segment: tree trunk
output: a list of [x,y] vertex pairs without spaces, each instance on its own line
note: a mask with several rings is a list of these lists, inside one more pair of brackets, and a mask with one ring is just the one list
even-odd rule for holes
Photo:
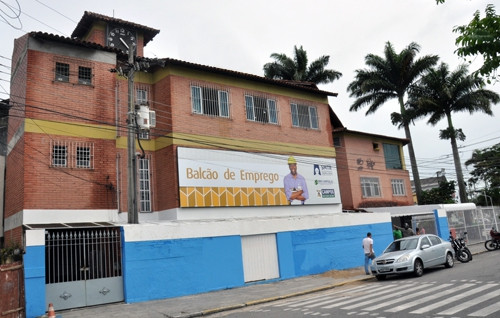
[[417,200],[417,204],[421,202],[422,196],[422,191],[418,168],[414,150],[410,131],[409,124],[405,117],[405,110],[403,96],[399,94],[398,99],[400,106],[400,112],[402,116],[403,120],[405,135],[408,140],[409,140],[408,147],[413,178],[416,196]]
[[452,135],[451,139],[451,143],[454,161],[455,168],[457,177],[457,181],[459,190],[460,203],[467,203],[468,201],[466,189],[463,175],[461,165],[458,149],[456,139],[454,135]]
[[413,178],[417,200],[417,202],[421,202],[422,189],[417,164],[414,150],[413,145],[411,139],[411,135],[409,127],[407,123],[405,123],[404,126],[405,134],[406,138],[410,140],[411,141],[407,144],[408,148],[410,159]]

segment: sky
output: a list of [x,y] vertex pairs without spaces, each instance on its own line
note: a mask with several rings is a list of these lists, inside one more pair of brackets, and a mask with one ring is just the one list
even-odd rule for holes
[[[453,70],[464,61],[454,53],[456,49],[454,27],[468,24],[478,9],[484,17],[484,8],[494,0],[449,0],[438,6],[434,0],[241,0],[144,0],[138,1],[94,0],[78,1],[56,0],[0,0],[0,99],[8,99],[11,58],[14,40],[31,31],[41,31],[69,37],[86,10],[129,21],[160,30],[159,34],[145,47],[145,56],[152,58],[172,58],[194,63],[263,76],[263,64],[274,61],[269,57],[273,53],[282,53],[293,58],[293,46],[304,46],[310,63],[324,54],[330,56],[329,68],[340,72],[344,75],[334,82],[319,86],[323,90],[338,93],[338,97],[329,97],[329,104],[347,129],[369,133],[404,138],[404,131],[391,124],[390,113],[400,110],[396,100],[386,103],[374,114],[365,117],[366,107],[357,112],[348,111],[354,100],[350,97],[347,88],[354,78],[356,70],[367,68],[364,60],[367,54],[383,55],[385,44],[390,41],[397,53],[414,41],[421,48],[417,58],[426,55],[436,55]],[[444,168],[447,180],[455,180],[456,176],[449,140],[439,140],[439,131],[447,126],[445,119],[432,127],[423,118],[410,127],[421,178],[433,177]],[[464,162],[470,158],[474,150],[488,147],[500,142],[500,126],[498,122],[500,103],[492,107],[494,115],[459,113],[452,116],[454,128],[461,128],[468,138],[458,145],[466,181],[473,166],[465,167]],[[478,56],[469,67],[471,72],[480,67],[482,59]],[[486,87],[500,94],[500,83]],[[410,171],[409,156],[405,146],[405,160]]]

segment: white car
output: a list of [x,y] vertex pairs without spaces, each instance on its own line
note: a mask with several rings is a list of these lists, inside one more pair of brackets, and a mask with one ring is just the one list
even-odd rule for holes
[[442,265],[448,268],[454,267],[454,251],[449,241],[446,241],[435,235],[431,234],[426,234],[407,237],[393,241],[384,251],[382,255],[376,258],[372,261],[371,270],[372,274],[376,276],[377,279],[381,280],[385,279],[387,275],[411,273],[418,277],[422,276],[425,268]]

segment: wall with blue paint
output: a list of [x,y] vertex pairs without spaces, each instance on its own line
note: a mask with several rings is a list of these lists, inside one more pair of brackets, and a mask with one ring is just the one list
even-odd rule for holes
[[236,287],[244,285],[241,245],[241,238],[237,236],[168,240],[137,242],[126,242],[123,247],[123,253],[124,259],[123,263],[124,291],[125,302],[129,303],[182,296],[209,291]]
[[[47,309],[46,307],[45,290],[45,249],[43,231],[38,230],[36,231],[30,231],[30,235],[26,235],[26,242],[25,253],[23,256],[25,295],[26,318],[38,317],[44,314]],[[40,241],[40,233],[42,239]]]
[[[129,303],[188,295],[217,290],[245,286],[240,235],[223,236],[182,239],[125,242],[123,248],[125,301]],[[361,243],[367,232],[371,232],[375,241],[375,252],[380,253],[392,240],[392,226],[390,222],[280,232],[276,233],[280,279],[285,279],[362,266],[364,259]]]

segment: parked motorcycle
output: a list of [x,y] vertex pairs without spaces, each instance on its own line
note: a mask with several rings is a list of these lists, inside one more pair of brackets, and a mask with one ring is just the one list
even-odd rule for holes
[[490,231],[490,235],[491,239],[485,241],[485,248],[489,251],[495,250],[496,249],[500,249],[500,232],[497,232],[493,227]]
[[472,260],[472,254],[468,248],[467,249],[466,244],[465,235],[468,233],[466,232],[465,231],[462,237],[453,237],[452,233],[450,231],[450,235],[449,239],[454,250],[456,259],[461,262],[464,263],[468,262]]

